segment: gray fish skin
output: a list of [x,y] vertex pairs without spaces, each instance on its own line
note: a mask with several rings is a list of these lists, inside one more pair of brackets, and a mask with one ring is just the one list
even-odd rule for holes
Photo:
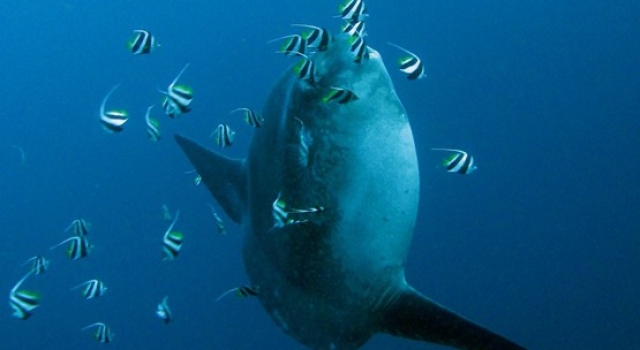
[[[318,81],[312,86],[287,70],[272,90],[263,109],[264,124],[253,136],[248,157],[243,160],[233,160],[211,151],[180,135],[175,138],[211,192],[232,220],[241,224],[245,237],[243,256],[246,270],[252,285],[259,286],[258,298],[275,323],[285,332],[311,349],[358,349],[375,333],[383,332],[404,337],[446,345],[461,349],[524,349],[514,343],[457,315],[423,296],[405,282],[404,265],[414,230],[419,198],[419,170],[412,133],[405,110],[397,96],[380,55],[372,49],[369,60],[354,64],[347,40],[340,36],[329,49],[312,56],[318,70]],[[274,227],[272,204],[280,193],[289,207],[304,208],[322,206],[324,211],[304,214],[304,223]],[[360,99],[344,105],[323,103],[322,98],[332,85],[351,89]],[[292,156],[300,145],[300,123],[298,117],[310,135],[308,162],[302,166],[298,157]]]

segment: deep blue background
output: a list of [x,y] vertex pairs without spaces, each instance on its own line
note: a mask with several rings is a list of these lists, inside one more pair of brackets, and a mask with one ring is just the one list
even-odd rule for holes
[[[245,154],[252,130],[228,111],[241,106],[260,108],[276,78],[292,62],[274,53],[268,40],[294,32],[291,23],[310,23],[337,29],[341,23],[333,17],[339,1],[238,1],[226,2],[196,1],[77,1],[37,2],[3,1],[0,5],[0,71],[0,220],[3,242],[0,252],[0,289],[5,296],[26,270],[20,263],[36,254],[44,254],[53,261],[47,274],[29,279],[24,287],[42,292],[42,304],[27,322],[12,318],[8,304],[0,316],[0,349],[85,349],[94,345],[90,333],[79,328],[99,320],[109,323],[117,334],[111,349],[302,349],[273,324],[256,300],[228,298],[215,304],[214,299],[225,289],[246,283],[240,256],[242,238],[238,227],[228,222],[228,236],[218,236],[207,203],[215,203],[203,187],[195,187],[189,164],[169,135],[177,131],[214,146],[208,134],[222,121],[238,131],[236,144],[224,153],[239,158]],[[413,126],[421,169],[422,197],[414,242],[407,264],[407,278],[414,286],[439,302],[533,349],[640,349],[640,187],[637,182],[640,158],[640,4],[632,1],[369,1],[368,43],[382,52]],[[154,145],[145,138],[143,116],[147,106],[162,102],[156,88],[165,88],[188,61],[192,64],[180,81],[195,87],[194,111],[177,120],[169,120],[157,105],[153,113],[160,121],[164,139]],[[63,228],[80,216],[92,223],[91,241],[96,246],[90,258],[72,262],[49,247],[68,237]],[[167,225],[160,215],[163,203],[182,213],[177,228],[186,234],[183,250],[176,262],[161,261],[160,239]],[[108,106],[126,108],[132,115],[124,133],[106,135],[97,121],[99,103],[110,88],[119,81],[123,84],[113,95]],[[439,166],[442,155],[428,150],[432,147],[462,148],[473,154],[480,169],[468,177],[446,173]],[[393,66],[398,51],[385,44],[390,41],[408,48],[423,57],[428,78],[409,83]],[[124,46],[133,29],[151,29],[162,46],[145,58],[131,55]],[[94,276],[103,279],[110,288],[104,298],[87,301],[67,289]],[[364,349],[421,349],[438,347],[377,335]],[[155,306],[166,294],[175,313],[175,323],[165,327],[154,315]],[[28,158],[28,168],[21,168],[19,153],[11,145],[21,145]]]

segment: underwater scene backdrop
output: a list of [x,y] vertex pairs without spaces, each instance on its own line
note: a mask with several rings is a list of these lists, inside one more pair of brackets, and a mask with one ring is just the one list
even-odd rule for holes
[[[344,21],[337,17],[339,1],[218,2],[196,1],[119,1],[59,1],[54,3],[4,2],[0,5],[0,66],[3,72],[0,141],[0,221],[3,230],[0,252],[0,289],[6,297],[5,311],[0,314],[0,349],[85,349],[99,345],[91,335],[101,327],[83,328],[102,321],[112,329],[111,349],[304,349],[301,345],[281,332],[254,298],[218,297],[229,289],[249,284],[241,261],[242,234],[204,188],[171,136],[182,133],[233,158],[245,157],[254,129],[231,111],[242,106],[260,110],[275,82],[297,59],[276,54],[283,42],[268,42],[299,31],[292,23],[314,24],[338,32]],[[412,124],[420,167],[421,197],[413,244],[406,263],[407,280],[427,296],[530,349],[637,349],[640,345],[640,226],[639,145],[640,117],[640,3],[628,1],[537,2],[477,1],[367,1],[366,43],[380,52]],[[189,113],[172,119],[163,112],[163,93],[188,63],[178,82],[193,89]],[[442,163],[445,155],[431,148],[463,149],[473,155],[477,171],[464,175],[448,173]],[[88,223],[89,257],[73,260],[64,255],[68,244],[50,249],[70,237],[85,237],[76,226],[65,231],[76,218]],[[101,101],[117,83],[105,109],[126,109],[130,117],[119,133],[106,132],[99,119]],[[426,77],[412,81],[396,68],[402,52],[387,42],[406,47],[422,59]],[[434,349],[442,347],[378,334],[362,349]],[[184,237],[179,256],[172,260],[163,249],[163,236],[171,223],[167,211]],[[151,31],[155,40],[151,53],[134,55],[128,43],[140,29]],[[49,261],[45,274],[29,276],[19,288],[11,290],[30,269],[27,259],[39,254]],[[211,136],[221,122],[235,130],[233,145],[220,150]],[[24,321],[12,315],[17,304],[32,295],[24,290],[38,292],[39,302]],[[104,295],[86,300],[86,286],[69,290],[93,278],[105,283]],[[145,113],[150,105],[161,134],[158,142],[148,138]],[[173,319],[166,325],[155,310],[166,295]],[[226,234],[220,233],[213,211],[224,221]]]

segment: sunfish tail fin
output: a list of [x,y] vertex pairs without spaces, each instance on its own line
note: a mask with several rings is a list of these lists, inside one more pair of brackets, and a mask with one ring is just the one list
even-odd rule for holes
[[525,350],[525,348],[495,333],[462,317],[430,300],[413,289],[409,287],[398,296],[385,311],[381,320],[381,331],[389,334],[422,341],[430,342],[465,350]]
[[176,134],[174,137],[178,144],[189,159],[198,174],[202,177],[202,181],[206,186],[232,220],[236,222],[240,221],[246,198],[246,179],[243,161],[238,159],[231,159],[210,150],[190,139],[181,135]]

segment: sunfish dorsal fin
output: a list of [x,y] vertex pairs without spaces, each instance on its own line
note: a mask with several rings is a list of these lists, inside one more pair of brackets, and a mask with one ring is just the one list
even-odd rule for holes
[[239,223],[245,203],[246,193],[246,179],[244,167],[242,160],[228,158],[210,150],[190,139],[177,134],[174,136],[178,144],[189,159],[198,174],[202,177],[202,181],[206,186],[232,220]]
[[462,317],[425,297],[411,287],[406,287],[397,297],[383,312],[380,325],[382,332],[413,339],[431,342],[460,349],[473,350],[525,350],[525,348],[495,333]]

